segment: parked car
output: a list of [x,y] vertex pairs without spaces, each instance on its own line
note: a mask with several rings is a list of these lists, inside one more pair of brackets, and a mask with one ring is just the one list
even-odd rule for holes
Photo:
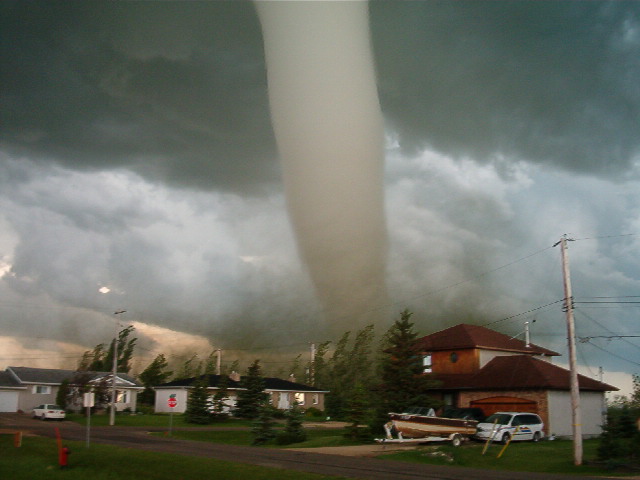
[[477,425],[477,431],[474,438],[487,441],[490,437],[493,441],[499,441],[506,444],[511,438],[511,441],[523,441],[530,440],[536,442],[540,440],[544,437],[544,424],[541,418],[537,414],[522,412],[496,412]]
[[66,415],[64,409],[57,405],[51,404],[43,404],[34,408],[33,413],[33,418],[38,418],[42,420],[52,419],[63,420]]

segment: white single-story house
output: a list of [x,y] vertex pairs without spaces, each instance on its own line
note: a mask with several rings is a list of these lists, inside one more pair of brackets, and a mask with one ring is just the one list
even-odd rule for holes
[[[84,374],[89,377],[89,383],[96,384],[105,381],[111,386],[112,372],[80,372],[72,370],[51,369],[24,367],[15,367],[9,366],[4,372],[0,372],[0,412],[21,412],[30,413],[37,406],[41,404],[55,404],[60,385],[66,380],[70,382],[79,375]],[[128,408],[135,412],[137,404],[137,394],[144,389],[134,378],[126,374],[118,373],[116,377],[116,409],[121,411]],[[83,405],[70,405],[71,409],[80,409]]]
[[[302,409],[314,408],[324,411],[325,397],[327,391],[288,380],[270,377],[265,377],[265,390],[270,396],[271,402],[274,407],[284,410],[289,409],[296,400]],[[182,413],[186,410],[189,391],[193,388],[193,384],[203,376],[177,380],[153,387],[155,391],[155,413]],[[242,388],[240,375],[235,372],[228,376],[227,389],[228,398],[225,402],[229,409],[233,409],[236,404],[238,393]],[[211,400],[219,388],[222,375],[206,375],[208,379],[208,389]],[[170,399],[175,406],[170,408]]]

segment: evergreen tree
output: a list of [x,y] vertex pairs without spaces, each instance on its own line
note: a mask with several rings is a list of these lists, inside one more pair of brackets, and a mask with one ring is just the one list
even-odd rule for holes
[[410,320],[412,313],[405,309],[386,334],[380,368],[381,374],[381,383],[374,388],[376,395],[376,413],[372,421],[372,430],[376,433],[382,432],[382,427],[388,420],[388,412],[401,412],[410,406],[439,407],[438,403],[428,395],[429,390],[435,386],[435,382],[427,375],[423,373],[422,357],[416,344],[417,334],[413,329],[413,324]]
[[257,406],[257,411],[252,429],[253,440],[251,445],[261,445],[266,443],[275,438],[276,434],[274,430],[275,424],[274,418],[275,408],[265,400]]
[[213,413],[216,419],[221,419],[227,416],[225,411],[226,401],[229,397],[228,393],[229,379],[226,375],[221,375],[219,381],[218,388],[213,398]]
[[366,426],[369,416],[369,401],[370,395],[362,384],[357,384],[351,393],[347,401],[345,411],[345,420],[350,424],[345,428],[346,432],[345,436],[353,440],[366,440],[369,436],[369,430]]
[[153,405],[155,397],[155,393],[153,387],[161,384],[167,381],[174,372],[166,370],[168,369],[168,363],[163,353],[156,356],[156,357],[139,376],[140,381],[142,382],[145,388],[138,398],[138,401],[142,404],[149,405]]
[[285,429],[276,436],[276,442],[281,445],[285,445],[289,444],[302,442],[306,440],[307,436],[303,426],[303,412],[298,402],[294,402],[290,409],[286,413],[286,422]]
[[195,381],[188,395],[187,407],[185,411],[185,419],[188,423],[201,424],[206,424],[211,423],[210,405],[208,392],[209,380],[209,376],[202,376]]
[[259,360],[255,360],[253,364],[248,368],[246,376],[242,377],[241,381],[241,385],[244,390],[238,391],[238,399],[236,404],[235,415],[244,418],[256,418],[260,412],[261,406],[267,402],[268,394],[264,391],[265,387],[265,383],[260,365]]

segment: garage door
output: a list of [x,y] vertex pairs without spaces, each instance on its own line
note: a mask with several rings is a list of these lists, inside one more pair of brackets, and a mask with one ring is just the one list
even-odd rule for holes
[[17,412],[18,406],[18,392],[8,391],[0,391],[0,412]]
[[499,411],[512,411],[534,413],[538,413],[537,402],[524,398],[500,396],[501,397],[491,397],[470,402],[470,407],[483,409],[484,414],[488,416]]

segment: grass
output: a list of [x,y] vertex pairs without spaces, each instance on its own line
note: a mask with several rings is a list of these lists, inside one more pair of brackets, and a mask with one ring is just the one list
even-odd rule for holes
[[143,478],[147,480],[182,480],[200,478],[213,478],[225,480],[271,480],[275,478],[283,480],[303,480],[342,479],[343,477],[329,476],[228,462],[212,459],[141,451],[105,445],[92,445],[87,449],[82,442],[64,442],[72,451],[67,469],[61,469],[58,464],[56,440],[37,437],[24,437],[20,448],[13,447],[13,435],[0,435],[0,448],[5,454],[0,455],[0,478],[16,480],[60,479],[71,480],[126,480]]
[[[250,430],[231,431],[219,430],[185,430],[181,431],[172,431],[172,437],[180,439],[237,445],[251,445],[253,438]],[[356,445],[360,444],[347,439],[343,437],[344,429],[339,429],[310,428],[306,430],[308,439],[303,442],[287,445],[277,445],[273,442],[269,442],[264,446],[272,448],[314,448],[332,446],[337,446]]]
[[[164,428],[168,429],[170,420],[170,414],[146,414],[138,415],[118,414],[115,419],[115,425],[120,426]],[[228,419],[207,425],[198,425],[185,422],[183,414],[174,414],[172,420],[174,428],[193,427],[247,427],[251,426],[251,421],[236,419]],[[90,421],[92,426],[104,426],[109,425],[109,415],[100,414],[102,415],[92,415]],[[75,413],[66,415],[66,420],[75,422],[86,426],[86,416]]]
[[416,450],[382,455],[378,458],[410,462],[460,466],[491,470],[524,471],[542,473],[555,473],[581,475],[632,475],[630,472],[621,473],[612,471],[596,463],[596,451],[599,440],[593,439],[583,441],[583,466],[577,466],[573,465],[573,442],[567,440],[543,441],[538,443],[522,442],[515,442],[509,445],[500,458],[496,458],[504,446],[499,444],[492,444],[483,456],[484,443],[471,442],[457,448],[448,445],[424,446]]

